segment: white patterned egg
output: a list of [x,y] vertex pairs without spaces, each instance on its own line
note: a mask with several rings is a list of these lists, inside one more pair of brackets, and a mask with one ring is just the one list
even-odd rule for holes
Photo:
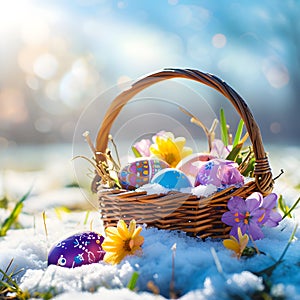
[[119,180],[122,187],[128,190],[134,189],[139,187],[150,182],[150,181],[156,173],[165,168],[168,168],[169,166],[167,163],[161,160],[153,158],[141,158],[132,162],[127,165],[120,171],[119,176]]
[[206,153],[194,153],[190,155],[189,155],[181,160],[177,165],[176,168],[177,169],[183,172],[188,176],[194,178],[196,177],[199,171],[200,167],[206,163],[208,161],[216,157]]

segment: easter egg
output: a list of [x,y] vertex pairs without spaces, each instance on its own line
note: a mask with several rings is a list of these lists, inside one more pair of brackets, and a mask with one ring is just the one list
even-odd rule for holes
[[199,171],[200,167],[206,163],[208,161],[216,157],[213,156],[205,153],[194,153],[190,155],[189,155],[181,160],[177,165],[176,168],[177,169],[183,172],[188,176],[195,178]]
[[127,165],[120,171],[119,176],[120,183],[123,188],[128,189],[134,189],[139,187],[150,182],[150,181],[157,172],[165,168],[167,168],[170,166],[165,162],[158,159],[154,159],[148,158],[150,159],[141,158]]
[[211,160],[207,162],[200,168],[195,181],[195,186],[202,185],[207,185],[211,184],[219,188],[224,188],[228,186],[235,185],[243,185],[244,181],[244,177],[241,174],[237,168],[238,164],[232,161],[221,159],[215,159]]
[[104,237],[97,233],[89,231],[86,232],[78,233],[60,241],[50,249],[48,256],[48,265],[52,264],[64,267],[71,268],[78,267],[87,264],[96,263],[102,260],[106,252],[102,248],[102,242],[104,241]]
[[182,172],[176,169],[172,168],[167,168],[160,171],[152,178],[151,183],[156,183],[168,189],[177,190],[179,190],[183,188],[187,188],[192,187],[192,185],[190,181],[186,175]]

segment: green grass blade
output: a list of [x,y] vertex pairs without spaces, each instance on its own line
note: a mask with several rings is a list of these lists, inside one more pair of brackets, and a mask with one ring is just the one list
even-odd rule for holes
[[132,291],[135,289],[139,275],[139,273],[138,272],[134,272],[132,275],[132,276],[127,286],[128,289]]
[[228,160],[235,161],[242,148],[243,144],[237,144],[230,152],[226,158],[226,160]]
[[234,140],[233,145],[233,149],[238,144],[241,138],[244,124],[244,121],[241,119],[238,125]]
[[280,195],[278,201],[278,206],[281,211],[282,211],[286,218],[286,216],[287,216],[291,218],[292,218],[291,214],[287,214],[287,212],[288,212],[290,208],[286,205],[285,200],[284,200],[282,195]]
[[0,236],[5,236],[7,232],[17,219],[22,210],[23,206],[23,202],[27,199],[31,191],[31,187],[30,189],[16,204],[13,210],[9,216],[5,220],[1,226],[0,229]]
[[138,150],[133,146],[132,147],[132,151],[136,158],[142,157],[142,156]]
[[221,134],[221,138],[225,146],[228,146],[228,133],[226,120],[225,115],[223,108],[221,108],[220,111],[220,124]]
[[280,257],[274,264],[269,267],[266,268],[259,272],[254,273],[259,276],[266,275],[269,277],[271,276],[273,272],[277,267],[278,265],[282,263],[283,259],[291,244],[295,236],[298,226],[298,224],[296,224],[290,237],[288,242],[283,251]]
[[300,201],[300,197],[299,197],[289,210],[285,212],[284,217],[283,215],[282,220],[288,216],[291,217],[291,213],[296,207],[299,203]]

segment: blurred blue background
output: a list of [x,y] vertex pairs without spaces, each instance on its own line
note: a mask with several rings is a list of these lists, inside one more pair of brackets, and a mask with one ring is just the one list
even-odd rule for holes
[[0,147],[8,152],[11,147],[27,144],[45,144],[68,143],[72,141],[75,127],[81,113],[94,97],[118,83],[138,78],[144,74],[166,67],[191,68],[213,73],[222,78],[241,94],[251,108],[260,126],[265,143],[298,144],[300,135],[299,107],[300,75],[300,27],[299,22],[300,2],[296,0],[236,1],[221,0],[197,1],[165,0],[140,1],[128,0],[54,0],[50,1],[18,0],[1,0],[0,5]]

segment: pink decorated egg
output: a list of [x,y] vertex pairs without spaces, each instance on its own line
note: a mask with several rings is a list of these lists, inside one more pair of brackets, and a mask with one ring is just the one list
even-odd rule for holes
[[50,249],[48,256],[48,265],[52,264],[64,267],[71,268],[78,267],[87,264],[96,263],[102,260],[106,252],[102,248],[102,242],[104,241],[104,237],[97,233],[89,231],[86,232],[78,233],[60,241]]
[[190,155],[189,155],[183,159],[177,164],[176,168],[181,171],[185,173],[188,176],[195,178],[197,175],[201,166],[205,164],[208,161],[216,157],[213,156],[205,153],[195,153]]
[[134,189],[139,187],[150,182],[154,175],[159,171],[165,168],[167,168],[170,166],[165,162],[158,159],[145,158],[141,158],[127,165],[120,171],[119,176],[120,183],[123,188],[128,189]]
[[226,188],[227,187],[233,185],[239,186],[244,184],[244,178],[241,174],[238,169],[238,164],[232,161],[221,159],[215,159],[211,160],[207,162],[202,166],[200,168],[195,181],[195,186],[202,185],[207,185],[211,184],[215,186],[220,189]]

